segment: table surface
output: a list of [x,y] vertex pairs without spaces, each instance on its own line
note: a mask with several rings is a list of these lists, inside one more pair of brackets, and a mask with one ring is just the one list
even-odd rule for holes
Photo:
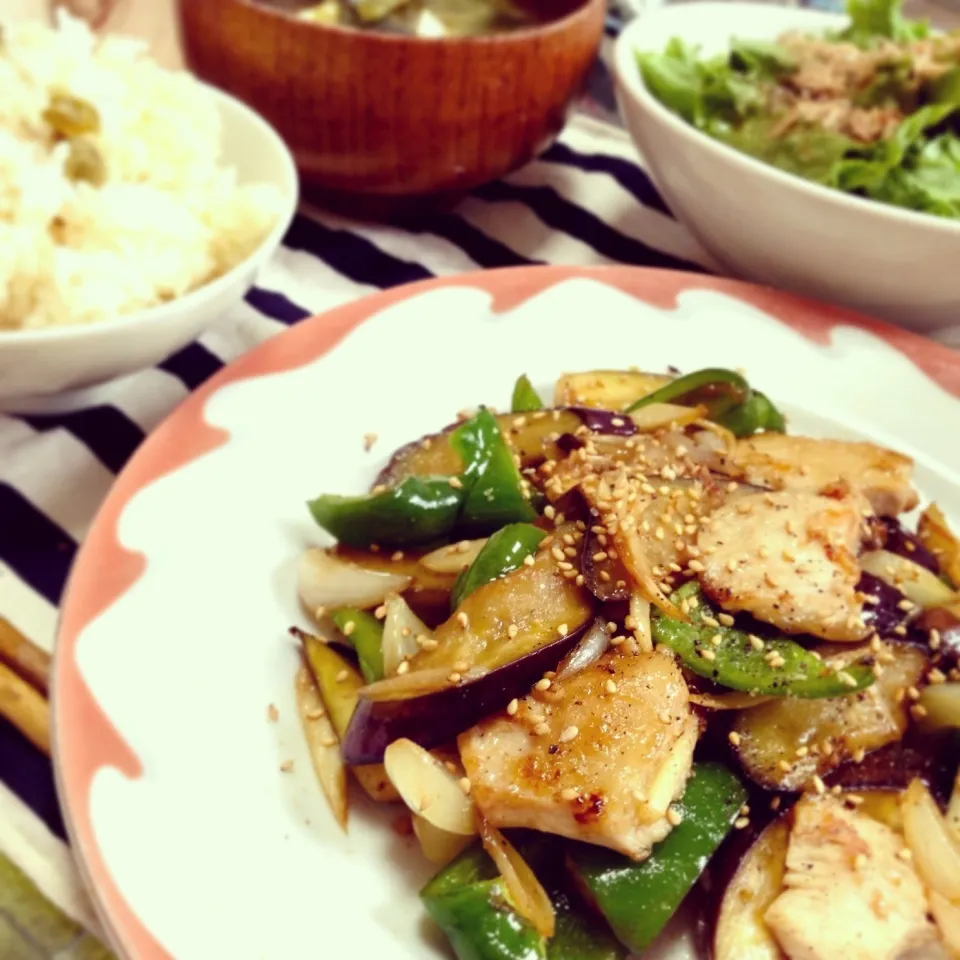
[[[25,634],[46,650],[51,648],[62,576],[115,472],[144,436],[193,387],[220,365],[301,317],[394,283],[471,269],[526,263],[634,263],[709,269],[710,261],[672,217],[639,167],[631,145],[620,131],[582,118],[572,123],[556,147],[529,167],[478,191],[453,215],[431,219],[415,232],[361,225],[323,214],[300,218],[279,261],[266,274],[268,289],[256,289],[231,319],[229,328],[212,334],[152,372],[151,388],[160,392],[151,400],[118,389],[102,407],[76,418],[0,418],[0,530],[15,515],[40,525],[19,528],[27,547],[0,543],[0,640]],[[0,721],[0,779],[0,956],[6,960],[103,960],[110,955],[97,941],[104,936],[71,862],[45,756]],[[158,61],[172,67],[181,63],[171,0],[4,0],[3,17],[47,16],[53,4],[64,6],[96,23],[99,29],[133,34],[147,39]],[[51,455],[62,470],[74,469],[84,488],[68,507],[40,479],[23,475],[50,464]],[[948,28],[960,24],[960,7],[908,0],[907,12]],[[594,74],[592,113],[609,117],[609,84],[601,65]],[[98,415],[110,432],[119,421],[126,432],[98,444]],[[53,517],[55,535],[46,554],[41,554],[35,540],[47,534]],[[311,273],[299,273],[307,250]]]

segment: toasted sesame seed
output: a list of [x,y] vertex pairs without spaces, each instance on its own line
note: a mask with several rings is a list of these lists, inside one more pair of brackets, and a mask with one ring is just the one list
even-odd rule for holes
[[316,607],[314,611],[314,615],[317,620],[321,620],[326,615],[327,611],[326,607],[321,605]]
[[542,736],[549,734],[550,730],[549,725],[544,721],[536,724],[533,730],[534,734]]
[[743,816],[745,817],[740,817],[734,821],[734,828],[740,830],[746,828],[750,823],[749,817]]
[[561,636],[566,636],[568,632],[568,627],[567,623],[560,623],[557,628],[557,633]]
[[898,858],[905,862],[911,861],[913,856],[911,851],[908,847],[904,847],[899,850],[897,854]]
[[472,787],[472,783],[468,777],[465,776],[459,779],[458,784],[460,788],[465,795],[469,795]]
[[838,680],[846,686],[851,687],[857,687],[857,680],[847,671],[838,671],[837,676]]
[[898,603],[898,609],[899,609],[905,612],[908,612],[916,608],[916,604],[905,598]]
[[756,635],[748,634],[748,639],[753,649],[757,651],[760,651],[764,649],[765,645],[764,641]]
[[724,613],[718,615],[718,619],[721,625],[731,627],[734,623],[734,619],[731,615]]
[[562,743],[570,742],[578,736],[579,732],[578,726],[570,725],[562,730],[557,740]]
[[524,565],[528,566],[533,566],[535,562],[534,557],[531,553],[525,557],[523,561]]
[[719,627],[719,621],[711,616],[704,614],[701,618],[701,622],[707,626],[715,628]]
[[710,643],[715,646],[720,646],[723,641],[723,636],[719,633],[715,633],[710,639]]
[[418,636],[416,641],[421,648],[426,651],[429,651],[437,649],[439,642],[425,635]]
[[348,637],[353,633],[356,627],[356,623],[353,621],[349,621],[344,624],[341,632]]
[[385,619],[387,610],[385,604],[380,604],[374,611],[374,615],[376,619]]
[[288,759],[280,764],[280,771],[284,773],[290,773],[294,768],[294,762],[292,759]]
[[928,713],[925,707],[918,703],[910,707],[910,713],[915,720],[921,720],[927,717]]
[[802,758],[806,757],[809,753],[809,747],[804,745],[797,748],[795,752],[796,757]]
[[397,675],[404,675],[408,673],[410,669],[410,664],[408,660],[403,660],[397,667],[396,671]]
[[343,669],[337,673],[335,679],[336,682],[342,682],[346,680],[350,675],[350,671],[347,669]]
[[734,731],[730,731],[728,734],[728,739],[730,743],[734,746],[739,746],[742,741],[742,737],[738,732]]
[[855,806],[861,805],[864,801],[864,797],[858,794],[852,793],[848,793],[845,797],[845,802]]
[[455,672],[451,672],[448,676],[448,681],[455,684],[460,682],[462,678],[461,674]]
[[466,612],[460,611],[456,616],[456,620],[461,627],[465,629],[469,626],[469,618]]
[[700,573],[705,571],[705,567],[703,563],[695,559],[691,559],[688,563],[688,566],[690,570],[696,573]]
[[778,766],[781,771],[788,772],[792,770],[792,766],[787,760],[782,759],[778,761]]
[[396,562],[402,561],[405,555],[402,550],[396,550],[391,556],[391,561]]
[[536,682],[535,689],[539,691],[544,691],[548,690],[551,686],[551,680],[545,677]]
[[666,818],[673,827],[677,826],[682,822],[683,818],[679,811],[672,807],[669,807],[666,813]]
[[514,716],[517,714],[519,707],[519,702],[517,698],[513,698],[508,704],[506,708],[507,715]]
[[854,857],[853,863],[855,871],[859,871],[865,868],[869,862],[869,858],[863,853],[857,853]]
[[378,435],[374,432],[370,432],[363,435],[363,446],[365,451],[369,452],[378,439]]
[[463,484],[459,477],[455,476],[448,477],[448,482],[451,487],[455,489],[463,489]]
[[570,787],[561,790],[560,795],[561,799],[568,802],[574,800],[578,797],[579,793],[577,789]]
[[781,804],[781,796],[774,796],[771,800],[769,806],[772,811],[777,811]]
[[815,790],[819,795],[823,795],[826,791],[825,784],[819,775],[815,774],[811,777],[811,782]]
[[929,645],[932,650],[936,650],[940,648],[942,640],[940,631],[934,628],[929,631]]
[[616,683],[612,679],[608,679],[605,684],[605,688],[608,693],[612,694],[616,693],[618,689]]
[[553,505],[547,505],[544,509],[543,514],[548,519],[552,519],[556,516],[556,511]]
[[727,561],[726,567],[729,572],[735,572],[738,567],[738,561],[732,558]]
[[936,685],[943,684],[947,679],[945,674],[938,668],[932,668],[928,674],[928,680],[931,684]]
[[704,649],[699,649],[698,652],[701,657],[711,662],[716,661],[716,654],[712,650]]
[[323,718],[326,714],[324,707],[319,707],[310,711],[306,715],[307,719],[313,721]]
[[279,712],[275,704],[271,703],[267,709],[267,714],[269,722],[276,722],[279,718]]

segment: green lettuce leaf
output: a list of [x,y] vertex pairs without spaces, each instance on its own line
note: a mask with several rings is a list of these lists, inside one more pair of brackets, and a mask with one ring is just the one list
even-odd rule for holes
[[847,0],[847,13],[850,19],[850,25],[838,34],[836,38],[864,47],[873,46],[879,39],[889,39],[898,42],[906,42],[923,38],[929,35],[929,24],[925,21],[910,21],[903,18],[901,10],[902,0]]

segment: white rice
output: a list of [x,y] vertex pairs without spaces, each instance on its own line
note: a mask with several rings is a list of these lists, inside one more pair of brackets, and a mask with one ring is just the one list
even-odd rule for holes
[[[0,334],[4,329],[35,328],[102,321],[171,300],[210,281],[248,256],[277,222],[283,201],[273,185],[237,185],[235,172],[221,164],[219,114],[208,92],[187,74],[163,70],[149,59],[141,42],[121,37],[96,38],[84,22],[60,13],[57,30],[35,23],[5,26],[0,51]],[[42,116],[53,94],[69,94],[93,104],[100,115],[100,132],[91,137],[106,164],[106,181],[99,187],[67,178],[64,167],[70,144],[58,140]]]

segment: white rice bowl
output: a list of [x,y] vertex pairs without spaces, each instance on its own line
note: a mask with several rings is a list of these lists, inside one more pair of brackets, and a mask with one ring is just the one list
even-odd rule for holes
[[[163,70],[148,57],[143,43],[119,36],[96,38],[85,23],[60,12],[56,30],[35,22],[4,27],[0,52],[0,331],[83,324],[114,318],[173,300],[221,275],[253,253],[278,221],[285,204],[275,185],[237,184],[235,171],[220,164],[220,116],[209,91],[186,73]],[[105,163],[106,176],[101,186],[69,179],[64,166],[72,148],[42,118],[54,94],[74,96],[93,105],[99,114],[100,132],[88,135]]]

